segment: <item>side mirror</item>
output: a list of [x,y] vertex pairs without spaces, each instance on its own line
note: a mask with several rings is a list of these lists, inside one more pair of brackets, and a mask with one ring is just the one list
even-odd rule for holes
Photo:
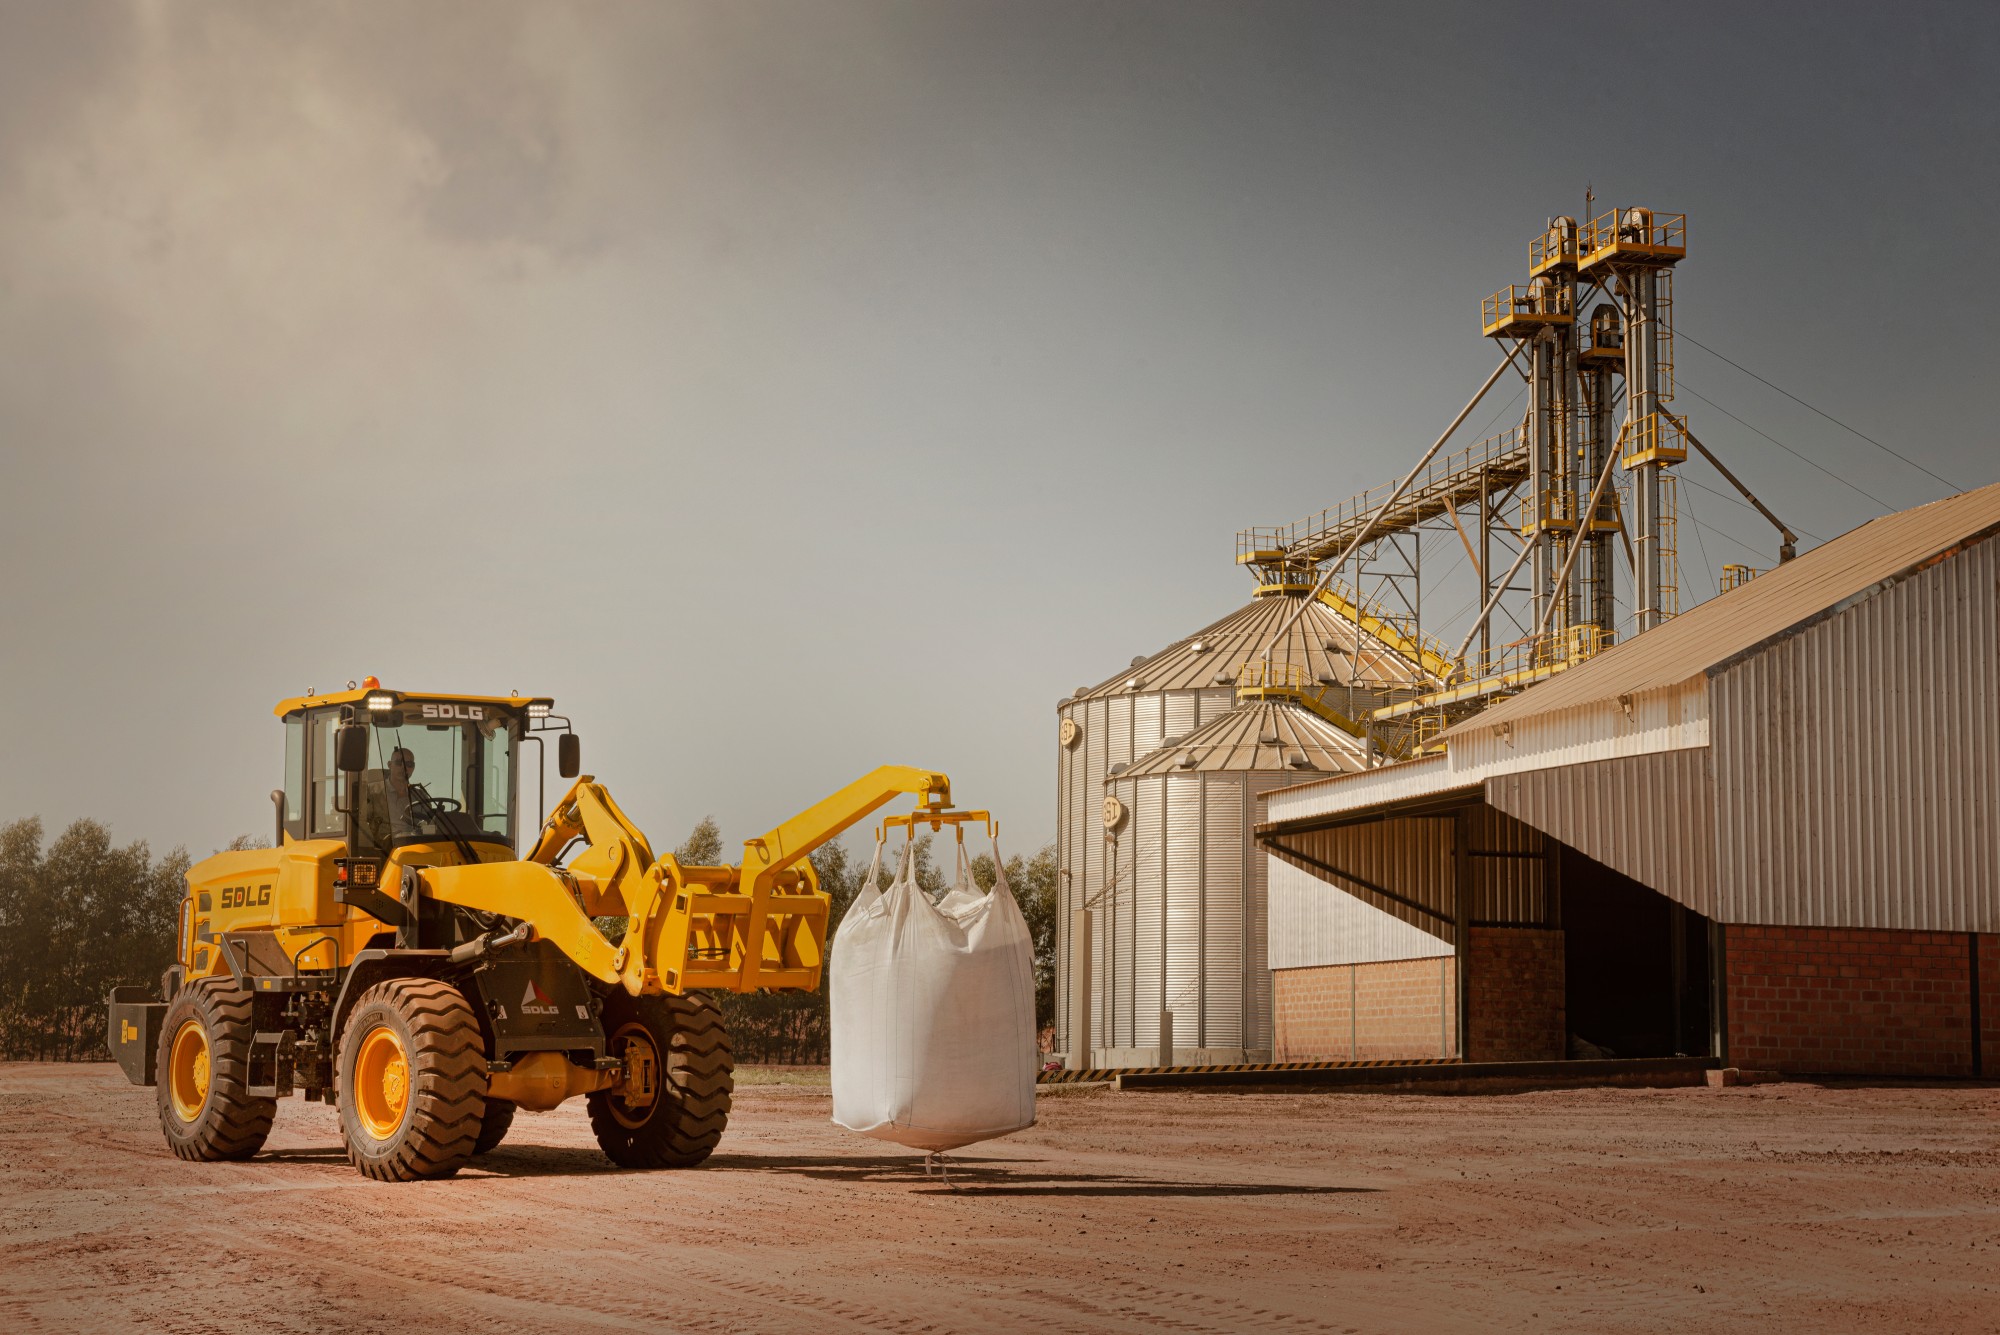
[[581,772],[580,749],[580,737],[572,732],[565,732],[558,737],[558,767],[560,778],[576,778]]
[[335,754],[336,768],[343,773],[352,774],[360,772],[367,767],[370,728],[364,723],[346,723],[338,727],[335,734]]

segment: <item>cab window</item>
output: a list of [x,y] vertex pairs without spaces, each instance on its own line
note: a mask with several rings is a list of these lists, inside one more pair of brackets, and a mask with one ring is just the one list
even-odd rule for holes
[[489,705],[405,700],[401,707],[368,717],[371,732],[369,767],[359,774],[355,800],[358,823],[355,836],[357,848],[382,852],[406,843],[469,840],[513,845],[513,754],[519,722],[506,711]]
[[337,711],[328,709],[310,716],[307,779],[310,828],[313,837],[345,837],[346,819],[341,809],[341,778],[335,767],[334,733],[339,724]]
[[302,841],[306,836],[307,809],[306,790],[306,725],[303,715],[295,714],[285,719],[285,742],[283,788],[285,805],[284,828],[291,838]]

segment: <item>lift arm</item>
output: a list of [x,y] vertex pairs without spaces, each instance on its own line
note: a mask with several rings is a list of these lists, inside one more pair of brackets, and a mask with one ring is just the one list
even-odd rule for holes
[[[527,860],[419,870],[425,892],[438,900],[522,920],[593,976],[638,995],[702,988],[741,991],[818,988],[823,964],[830,897],[819,888],[808,855],[902,793],[920,796],[924,809],[941,811],[950,805],[950,779],[939,772],[884,765],[746,844],[743,864],[725,867],[684,866],[671,854],[655,858],[644,835],[627,819],[605,789],[587,776],[578,780],[552,811]],[[628,919],[624,942],[613,945],[592,918],[619,915]],[[564,847],[581,834],[590,846],[563,870],[551,865]]]

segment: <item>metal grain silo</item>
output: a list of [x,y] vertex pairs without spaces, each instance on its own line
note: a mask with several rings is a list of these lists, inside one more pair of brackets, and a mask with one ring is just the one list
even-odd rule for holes
[[[1149,1065],[1157,1058],[1161,1009],[1173,1009],[1176,1059],[1219,1062],[1255,1059],[1270,1048],[1269,979],[1263,952],[1262,858],[1254,855],[1251,827],[1259,794],[1314,773],[1291,766],[1292,754],[1323,771],[1365,765],[1363,745],[1305,706],[1288,702],[1238,700],[1237,682],[1245,665],[1257,661],[1306,593],[1298,588],[1266,585],[1249,604],[1095,686],[1082,688],[1059,704],[1058,824],[1059,900],[1057,1047],[1070,1050],[1073,982],[1079,962],[1089,971],[1091,1047],[1106,1064]],[[1381,691],[1416,681],[1414,667],[1316,599],[1271,650],[1270,667],[1314,688],[1327,712],[1364,713]],[[1087,962],[1073,959],[1073,914],[1087,907],[1096,926]]]

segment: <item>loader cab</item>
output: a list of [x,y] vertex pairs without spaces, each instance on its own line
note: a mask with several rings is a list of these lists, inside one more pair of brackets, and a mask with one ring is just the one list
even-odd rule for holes
[[[520,746],[529,728],[530,704],[547,707],[542,700],[408,694],[364,687],[330,696],[287,701],[279,707],[286,728],[284,789],[277,795],[283,833],[295,840],[340,839],[355,856],[383,856],[409,844],[484,844],[516,849]],[[366,759],[361,769],[348,774],[340,768],[337,746],[342,725],[356,725],[366,733]]]

